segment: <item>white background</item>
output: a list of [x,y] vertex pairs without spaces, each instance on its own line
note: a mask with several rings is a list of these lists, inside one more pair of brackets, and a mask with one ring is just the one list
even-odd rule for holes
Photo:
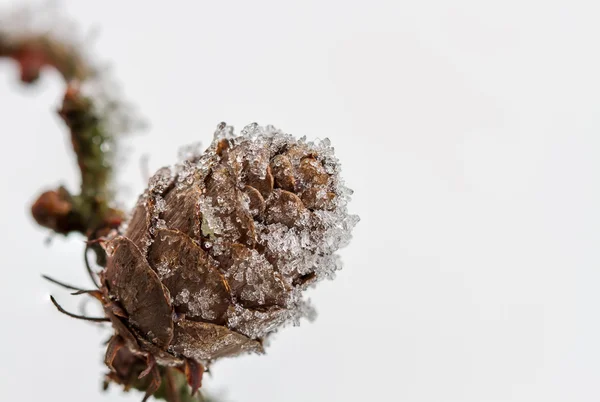
[[[85,31],[97,26],[100,36],[88,50],[112,65],[112,73],[149,123],[147,131],[124,142],[133,150],[119,172],[119,181],[130,189],[121,197],[129,208],[144,185],[139,166],[141,155],[149,155],[151,170],[175,161],[178,147],[198,140],[208,144],[217,123],[224,120],[240,129],[250,122],[275,125],[297,136],[330,137],[344,168],[347,184],[356,191],[350,210],[361,215],[352,244],[342,252],[345,267],[334,281],[321,284],[311,295],[320,313],[317,321],[279,332],[264,356],[243,357],[216,363],[206,388],[223,394],[222,401],[415,401],[465,402],[600,401],[600,254],[600,27],[597,1],[260,1],[177,1],[63,0],[63,13]],[[35,226],[27,208],[41,190],[63,183],[76,190],[78,179],[66,132],[52,111],[58,106],[63,83],[50,71],[34,89],[18,86],[16,66],[3,60],[0,64],[0,163],[2,195],[0,199],[0,401],[139,401],[140,394],[123,395],[115,387],[108,397],[100,392],[103,346],[108,332],[58,314],[47,299],[51,292],[70,310],[78,311],[78,300],[40,278],[42,272],[82,285],[89,284],[82,263],[82,238],[54,238],[51,247],[43,246],[48,232]],[[15,0],[0,0],[2,7],[23,3]]]

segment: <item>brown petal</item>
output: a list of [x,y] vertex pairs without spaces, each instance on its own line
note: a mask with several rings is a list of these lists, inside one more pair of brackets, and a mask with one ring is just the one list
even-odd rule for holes
[[257,189],[261,194],[265,198],[269,196],[274,187],[274,178],[270,166],[267,166],[266,171],[263,178],[258,175],[253,173],[249,170],[246,170],[246,184],[251,186]]
[[276,186],[287,191],[291,192],[295,191],[295,185],[294,170],[292,164],[287,156],[283,155],[276,155],[271,162],[271,167],[273,174]]
[[150,369],[150,375],[151,373],[150,382],[148,386],[147,386],[145,395],[141,402],[145,402],[160,388],[161,382],[161,377],[160,372],[158,367],[155,363]]
[[248,195],[249,199],[249,207],[250,213],[254,216],[260,216],[264,212],[265,206],[265,201],[260,192],[255,188],[250,186],[246,186],[244,190],[247,195]]
[[309,157],[314,157],[313,153],[307,149],[305,145],[301,146],[296,144],[290,146],[284,151],[284,155],[292,162],[292,165],[297,166],[300,162],[302,158]]
[[280,273],[276,271],[263,255],[259,254],[256,250],[251,250],[243,246],[237,244],[232,246],[231,251],[231,266],[228,267],[226,275],[230,286],[233,293],[244,307],[251,308],[276,305],[285,306],[287,298],[287,293],[288,289],[283,280]]
[[310,272],[305,274],[299,275],[293,279],[292,286],[297,287],[304,289],[315,282],[318,278],[315,272]]
[[108,366],[111,370],[108,376],[111,380],[119,384],[123,384],[127,390],[137,378],[138,374],[143,368],[145,365],[145,358],[132,352],[126,347],[119,347],[114,357]]
[[127,227],[124,236],[131,240],[145,256],[151,235],[150,231],[152,216],[152,212],[154,208],[154,200],[149,195],[145,194],[140,198]]
[[223,277],[211,264],[204,250],[183,233],[171,230],[162,229],[157,231],[154,241],[149,250],[148,259],[151,267],[157,272],[163,283],[168,289],[172,298],[177,313],[210,322],[221,323],[225,321],[227,309],[230,303],[230,296]]
[[315,186],[308,189],[301,194],[300,197],[303,203],[307,208],[312,209],[316,209],[331,210],[335,208],[335,204],[333,202],[336,196],[333,192],[327,190],[326,186]]
[[202,379],[204,371],[203,365],[197,362],[193,359],[186,359],[185,362],[184,369],[186,377],[188,384],[191,388],[191,395],[194,396],[202,385]]
[[148,184],[148,190],[157,195],[161,196],[173,186],[175,179],[175,177],[170,167],[162,167],[149,179]]
[[274,186],[274,179],[271,170],[269,166],[270,152],[268,148],[257,149],[253,149],[247,144],[241,144],[232,149],[227,158],[226,163],[231,169],[235,176],[242,179],[244,183],[257,189],[264,198],[268,197]]
[[113,335],[110,339],[109,343],[108,343],[104,361],[111,371],[115,371],[113,364],[118,352],[121,348],[125,346],[123,339],[117,335]]
[[167,228],[180,231],[196,240],[200,240],[201,236],[201,229],[202,215],[198,203],[201,193],[199,188],[195,185],[180,187],[175,186],[172,190],[168,192],[164,199],[165,204],[164,212],[162,212],[161,217],[164,221]]
[[258,310],[249,309],[238,306],[231,306],[228,312],[228,325],[231,329],[244,335],[252,339],[257,339],[262,338],[276,329],[289,319],[290,310],[274,306],[270,308]]
[[238,242],[251,245],[255,243],[256,239],[254,221],[248,212],[242,207],[243,203],[243,195],[237,187],[231,174],[225,166],[216,166],[206,180],[206,195],[205,199],[201,204],[201,210],[210,229],[217,236],[222,236],[228,241],[233,243]]
[[146,340],[142,335],[138,333],[134,330],[135,336],[137,337],[141,350],[143,350],[146,355],[149,353],[156,361],[159,365],[163,366],[167,366],[174,367],[182,364],[183,360],[179,358],[174,356],[165,350],[159,348],[152,343]]
[[281,223],[289,227],[293,227],[306,210],[300,198],[296,195],[287,191],[279,189],[275,189],[270,197],[267,201],[266,212],[266,224],[277,223]]
[[256,352],[260,353],[264,352],[261,344],[257,341],[251,339],[241,334],[234,332],[223,326],[207,323],[182,320],[175,325],[175,334],[172,346],[173,352],[180,354],[186,357],[198,360],[211,360],[219,357],[230,356],[234,356],[246,352]]
[[111,312],[109,308],[105,307],[105,313],[111,321],[115,333],[121,337],[128,349],[131,349],[132,351],[139,352],[140,350],[139,344],[137,339],[128,327],[124,324],[122,320]]
[[223,139],[218,142],[215,153],[220,156],[222,156],[224,152],[228,150],[230,148],[230,144],[229,140],[225,139]]
[[116,297],[128,314],[130,322],[142,332],[147,338],[160,347],[165,348],[169,345],[173,335],[173,323],[169,292],[161,283],[157,275],[150,267],[139,250],[131,240],[121,236],[109,242],[108,247],[113,249],[108,258],[108,264],[104,276],[108,284],[109,292]]
[[306,189],[315,186],[320,186],[327,185],[329,181],[329,176],[320,162],[314,158],[310,157],[306,157],[301,160],[296,172],[296,176],[301,184],[302,189]]

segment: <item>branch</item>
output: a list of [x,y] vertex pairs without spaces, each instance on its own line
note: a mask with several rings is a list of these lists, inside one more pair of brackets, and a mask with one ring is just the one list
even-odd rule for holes
[[19,65],[21,70],[21,81],[25,83],[30,84],[38,80],[42,69],[47,66],[54,68],[60,73],[66,82],[75,81],[83,81],[95,75],[94,70],[86,63],[84,58],[79,53],[75,46],[67,44],[45,35],[26,35],[18,37],[12,37],[9,34],[0,32],[0,57],[6,57],[14,59]]
[[43,193],[32,206],[32,214],[37,223],[60,234],[66,235],[72,232],[79,232],[93,239],[103,235],[109,230],[119,226],[123,219],[123,214],[115,208],[111,207],[113,196],[110,190],[110,179],[112,175],[112,169],[110,157],[114,143],[112,133],[108,132],[107,116],[103,115],[93,99],[84,96],[80,90],[80,84],[96,75],[95,71],[86,61],[75,46],[64,43],[46,35],[13,37],[5,33],[0,33],[0,56],[14,60],[20,67],[20,80],[27,85],[38,81],[42,70],[46,67],[54,68],[61,74],[67,85],[61,108],[58,112],[70,131],[71,140],[81,175],[81,189],[79,194],[72,195],[64,187]]

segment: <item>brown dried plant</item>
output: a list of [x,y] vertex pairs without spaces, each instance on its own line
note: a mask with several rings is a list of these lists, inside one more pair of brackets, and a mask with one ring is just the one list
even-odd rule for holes
[[346,212],[351,193],[340,178],[340,165],[328,140],[313,142],[295,138],[270,126],[248,125],[238,136],[224,122],[218,126],[212,144],[202,153],[192,153],[173,167],[162,168],[152,177],[131,214],[127,215],[115,208],[110,188],[111,160],[106,148],[114,148],[114,134],[95,98],[84,95],[80,85],[97,74],[76,48],[47,35],[12,35],[0,32],[0,57],[12,58],[19,65],[23,84],[35,83],[44,67],[56,68],[65,80],[66,88],[59,114],[69,129],[82,178],[80,194],[72,194],[63,187],[42,193],[31,208],[36,222],[58,234],[80,233],[87,237],[87,247],[94,250],[102,270],[94,273],[86,258],[86,265],[95,289],[83,289],[46,277],[51,281],[73,291],[75,295],[88,295],[100,301],[105,317],[92,318],[68,313],[51,297],[58,310],[70,316],[90,321],[110,323],[114,331],[107,345],[105,361],[109,369],[104,386],[114,383],[145,392],[144,401],[152,395],[173,402],[192,401],[201,385],[203,373],[214,360],[246,353],[264,353],[264,339],[284,325],[312,315],[313,310],[302,296],[304,290],[325,278],[331,278],[340,266],[336,251],[348,243],[351,231],[359,218]]

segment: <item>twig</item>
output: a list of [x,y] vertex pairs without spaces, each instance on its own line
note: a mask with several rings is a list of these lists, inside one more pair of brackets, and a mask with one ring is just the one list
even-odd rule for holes
[[5,33],[0,33],[0,57],[10,58],[17,62],[21,71],[21,81],[26,84],[31,84],[38,80],[44,67],[53,67],[61,74],[67,85],[62,105],[58,112],[70,131],[71,141],[77,160],[81,176],[81,192],[74,196],[63,187],[43,193],[32,206],[32,215],[39,224],[65,236],[72,232],[80,232],[91,238],[102,236],[106,231],[119,226],[123,218],[123,214],[111,206],[113,196],[110,190],[110,181],[112,170],[109,151],[113,146],[112,133],[108,132],[105,120],[91,98],[84,96],[80,90],[80,84],[95,75],[95,71],[80,54],[75,46],[66,44],[46,35],[13,37]]
[[75,47],[62,42],[58,41],[51,37],[44,35],[39,35],[23,36],[14,38],[6,34],[0,33],[0,57],[8,57],[13,59],[19,64],[21,71],[21,81],[29,84],[34,82],[39,79],[42,69],[47,66],[55,68],[63,77],[66,82],[77,81],[83,81],[94,75],[94,71],[88,66]]

